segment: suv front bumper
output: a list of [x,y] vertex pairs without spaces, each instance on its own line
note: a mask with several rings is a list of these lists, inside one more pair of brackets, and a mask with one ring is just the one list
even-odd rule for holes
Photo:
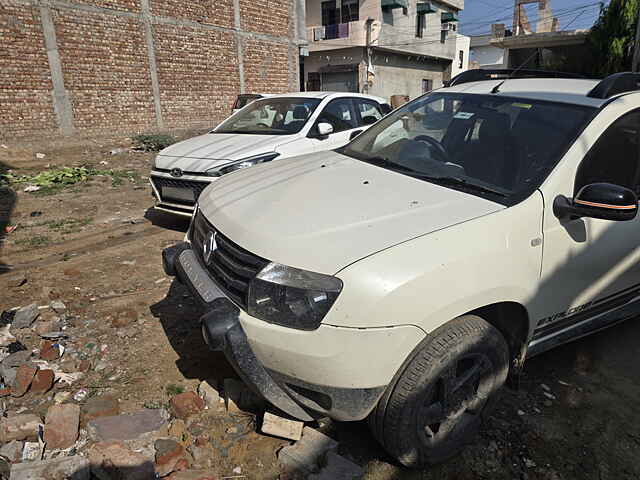
[[[412,327],[381,329],[350,329],[325,326],[314,332],[301,332],[294,329],[272,325],[249,316],[228,299],[213,281],[188,243],[181,243],[163,250],[163,265],[166,273],[179,279],[204,306],[206,311],[200,320],[205,340],[213,351],[222,351],[245,383],[279,409],[296,418],[306,421],[325,416],[344,421],[361,420],[371,412],[404,359],[401,350],[412,350],[412,345],[423,338],[416,333],[422,332]],[[330,350],[333,344],[341,345],[343,350],[353,352],[353,343],[365,345],[370,355],[356,357],[350,362],[341,352],[335,353]],[[386,361],[376,364],[383,347],[393,350],[399,364],[391,365]],[[377,386],[361,386],[364,379],[386,368],[387,372]],[[284,336],[293,353],[278,346],[271,338],[278,338],[281,342]],[[320,370],[316,377],[310,378],[307,372]],[[276,363],[267,366],[260,358]],[[331,382],[342,375],[343,380]],[[302,340],[296,339],[300,335],[306,335]],[[284,359],[278,364],[278,358]]]

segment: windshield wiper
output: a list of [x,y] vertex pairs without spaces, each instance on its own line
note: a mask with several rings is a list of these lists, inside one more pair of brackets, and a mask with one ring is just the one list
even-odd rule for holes
[[504,198],[508,196],[507,194],[498,190],[471,182],[461,178],[448,176],[434,176],[421,173],[413,170],[405,173],[411,176],[438,184],[447,185],[454,185],[478,192],[496,195]]
[[429,181],[433,183],[445,185],[455,185],[466,189],[488,194],[496,195],[505,198],[509,196],[504,192],[471,182],[461,178],[450,176],[437,176],[426,174],[404,166],[395,163],[381,156],[367,157],[365,161],[369,162],[387,169],[416,178]]

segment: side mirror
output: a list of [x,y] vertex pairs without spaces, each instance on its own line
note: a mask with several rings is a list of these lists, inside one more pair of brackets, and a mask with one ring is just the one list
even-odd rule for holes
[[560,195],[554,199],[553,210],[556,217],[560,219],[585,217],[616,221],[625,221],[635,219],[638,209],[638,197],[632,190],[621,186],[608,183],[595,183],[584,186],[573,199]]
[[317,126],[318,135],[322,137],[330,135],[334,130],[332,125],[328,123],[324,122],[320,122]]

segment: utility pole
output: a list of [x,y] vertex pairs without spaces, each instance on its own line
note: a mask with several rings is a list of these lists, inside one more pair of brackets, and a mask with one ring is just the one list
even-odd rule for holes
[[366,69],[364,87],[364,93],[369,93],[369,67],[371,64],[371,47],[372,25],[374,20],[372,18],[368,18],[365,23],[366,29]]
[[636,29],[633,58],[632,61],[632,72],[639,72],[640,58],[640,6],[639,6],[637,14]]

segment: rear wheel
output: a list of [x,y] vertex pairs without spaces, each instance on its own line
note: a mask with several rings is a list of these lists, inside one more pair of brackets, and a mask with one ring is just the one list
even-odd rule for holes
[[475,435],[494,395],[504,384],[508,371],[508,347],[501,333],[494,327],[478,316],[465,315],[450,322],[435,331],[413,352],[379,402],[369,419],[373,434],[389,453],[406,466],[418,467],[441,462],[457,454]]

